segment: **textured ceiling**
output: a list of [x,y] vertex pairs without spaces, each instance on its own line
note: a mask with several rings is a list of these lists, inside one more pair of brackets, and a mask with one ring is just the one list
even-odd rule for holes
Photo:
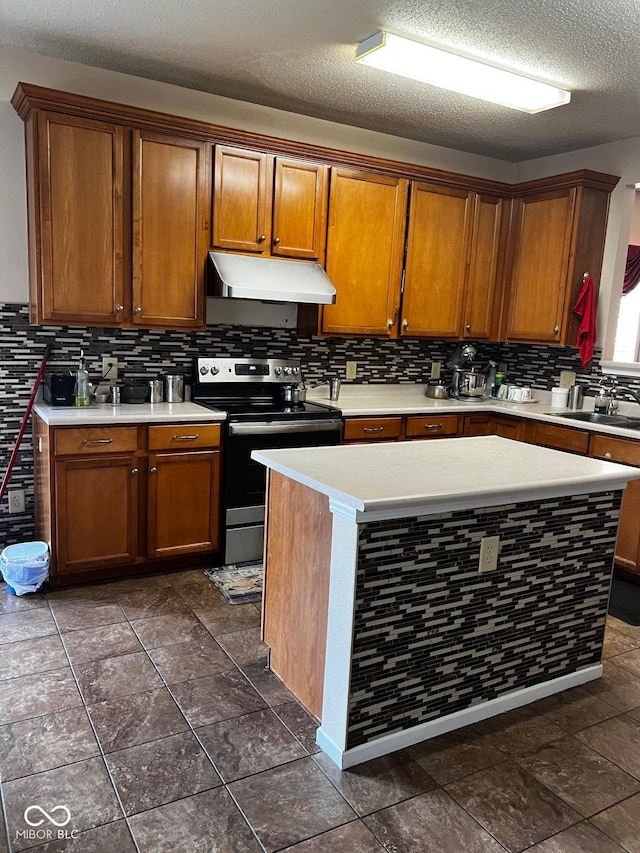
[[[0,0],[0,45],[51,56],[430,143],[510,161],[520,161],[640,135],[640,3],[636,0],[452,0],[435,4],[417,0],[226,0]],[[524,114],[355,65],[353,58],[355,44],[380,29],[441,44],[497,62],[572,90],[571,104],[535,115]]]

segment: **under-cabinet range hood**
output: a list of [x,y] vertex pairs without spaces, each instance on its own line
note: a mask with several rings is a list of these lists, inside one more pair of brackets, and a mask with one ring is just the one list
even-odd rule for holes
[[336,300],[336,290],[320,264],[312,262],[269,258],[262,258],[218,252],[209,252],[213,286],[211,295],[221,297],[294,303],[333,304]]

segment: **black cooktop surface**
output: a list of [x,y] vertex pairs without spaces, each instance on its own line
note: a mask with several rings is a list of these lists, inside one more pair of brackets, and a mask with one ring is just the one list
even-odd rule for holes
[[303,419],[332,418],[341,418],[340,410],[331,406],[309,402],[294,404],[287,404],[267,398],[263,399],[240,400],[220,399],[194,399],[198,404],[210,409],[227,412],[230,420],[285,420],[291,418]]

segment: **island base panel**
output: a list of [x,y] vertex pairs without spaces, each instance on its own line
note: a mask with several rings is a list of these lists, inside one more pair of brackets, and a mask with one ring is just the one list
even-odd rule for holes
[[[359,526],[346,749],[352,748],[513,693],[561,679],[600,664],[621,496],[621,491],[572,496],[424,517],[375,522]],[[480,541],[484,536],[501,536],[497,571],[478,572]]]
[[331,545],[332,518],[327,497],[276,472],[270,471],[268,486],[268,516],[266,537],[263,618],[263,640],[270,648],[270,667],[308,711],[319,721],[322,711]]

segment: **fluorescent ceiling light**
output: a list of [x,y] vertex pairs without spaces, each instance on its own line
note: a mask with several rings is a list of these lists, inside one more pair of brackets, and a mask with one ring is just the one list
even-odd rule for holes
[[571,96],[570,92],[479,61],[385,32],[379,32],[362,41],[356,48],[356,60],[361,63],[445,89],[533,114],[569,103]]

